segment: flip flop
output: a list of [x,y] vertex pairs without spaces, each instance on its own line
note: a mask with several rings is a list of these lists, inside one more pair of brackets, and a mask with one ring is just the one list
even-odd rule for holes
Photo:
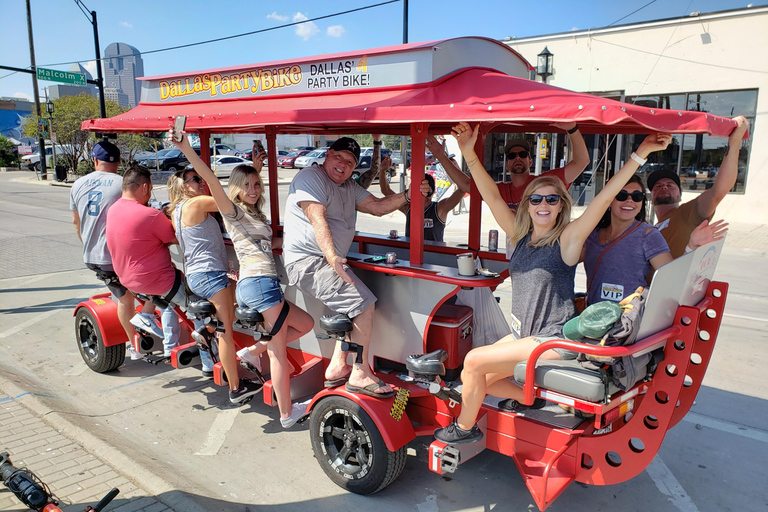
[[396,391],[392,391],[384,393],[376,393],[375,391],[380,388],[387,384],[382,381],[378,381],[378,382],[367,385],[369,386],[361,387],[355,386],[347,382],[345,386],[346,390],[352,393],[356,393],[361,394],[380,399],[387,398],[394,396],[395,392]]
[[324,380],[324,388],[332,388],[340,386],[348,381],[349,377],[351,373],[352,369],[351,367],[347,366],[348,371],[344,376],[334,379]]

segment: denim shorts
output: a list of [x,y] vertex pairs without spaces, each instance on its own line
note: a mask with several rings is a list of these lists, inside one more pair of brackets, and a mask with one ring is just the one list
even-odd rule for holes
[[201,297],[208,300],[218,292],[227,288],[231,284],[226,272],[220,271],[213,271],[211,272],[197,272],[186,275],[187,285],[192,292]]
[[272,276],[267,276],[263,277],[249,277],[238,281],[236,289],[236,297],[238,304],[242,307],[247,307],[262,313],[267,310],[281,303],[284,299],[279,279]]

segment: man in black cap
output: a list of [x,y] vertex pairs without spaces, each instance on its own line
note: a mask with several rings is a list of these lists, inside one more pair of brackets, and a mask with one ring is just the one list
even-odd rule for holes
[[[496,183],[502,197],[510,208],[516,209],[522,199],[523,193],[527,185],[537,177],[530,172],[534,159],[534,155],[528,142],[522,138],[514,138],[507,142],[504,149],[506,157],[505,169],[510,173],[510,181]],[[562,168],[550,170],[543,174],[557,177],[568,187],[576,180],[590,162],[587,147],[576,123],[554,123],[550,126],[565,131],[570,138],[573,151],[573,159]],[[429,149],[442,165],[451,179],[460,189],[467,193],[470,189],[470,177],[463,173],[457,165],[449,159],[440,143],[433,137],[428,137],[427,142]]]
[[658,228],[668,243],[673,259],[685,254],[691,233],[696,227],[712,218],[717,206],[733,187],[737,179],[739,151],[742,139],[750,124],[742,115],[733,119],[738,124],[729,136],[728,143],[722,163],[710,189],[706,190],[693,199],[681,205],[681,182],[676,172],[667,170],[655,171],[648,176],[647,185],[651,193]]
[[[72,220],[78,236],[83,243],[83,255],[86,266],[95,272],[106,282],[107,286],[117,300],[117,310],[118,318],[130,341],[134,339],[135,331],[131,323],[135,310],[134,296],[120,282],[113,269],[111,256],[106,243],[106,221],[108,209],[121,197],[123,179],[117,172],[120,161],[120,149],[105,139],[94,145],[92,153],[95,171],[78,179],[73,185],[70,195],[70,208],[72,212]],[[161,332],[155,324],[156,331]]]
[[376,198],[350,178],[359,160],[360,148],[356,141],[347,136],[336,141],[328,150],[323,164],[306,167],[299,172],[291,183],[285,209],[283,251],[284,262],[290,285],[295,285],[303,292],[320,300],[334,312],[345,314],[352,319],[354,329],[351,335],[351,341],[363,347],[363,363],[351,369],[346,364],[346,354],[338,342],[325,375],[327,386],[340,385],[348,378],[347,387],[349,391],[385,399],[393,394],[391,387],[378,379],[368,365],[369,344],[372,330],[375,296],[346,264],[346,256],[351,246],[355,232],[356,211],[379,216],[392,212],[409,202],[409,190],[383,198]]

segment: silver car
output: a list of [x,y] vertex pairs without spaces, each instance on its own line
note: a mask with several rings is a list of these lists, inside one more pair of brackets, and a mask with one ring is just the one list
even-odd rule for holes
[[297,158],[294,163],[294,167],[298,168],[302,168],[311,166],[315,164],[321,164],[324,162],[326,154],[328,148],[321,148],[315,150],[304,156]]

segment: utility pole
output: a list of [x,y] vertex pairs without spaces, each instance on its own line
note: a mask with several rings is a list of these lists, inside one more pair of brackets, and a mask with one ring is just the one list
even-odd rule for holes
[[100,49],[98,31],[97,16],[96,11],[91,11],[92,21],[94,36],[97,70],[97,77],[99,92],[101,118],[106,118],[105,96],[104,89],[104,83],[102,65],[100,54]]
[[[34,98],[37,119],[41,119],[41,110],[38,85],[37,81],[35,56],[32,25],[30,0],[26,0],[27,21],[31,68],[33,73],[32,80],[33,84]],[[41,180],[47,180],[47,167],[44,136],[38,132],[41,173]]]

